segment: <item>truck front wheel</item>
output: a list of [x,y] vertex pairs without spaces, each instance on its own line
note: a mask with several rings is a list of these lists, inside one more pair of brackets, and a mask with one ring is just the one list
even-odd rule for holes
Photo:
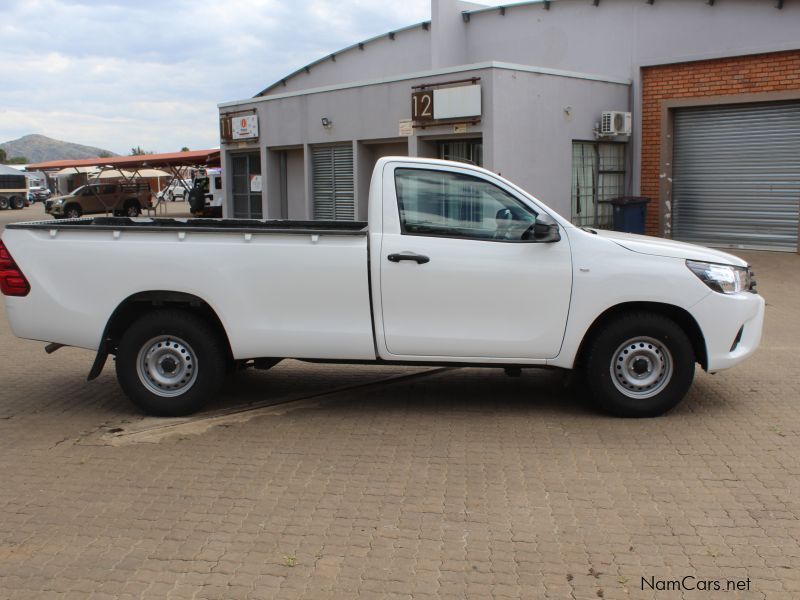
[[651,417],[658,416],[670,410],[682,400],[692,383],[695,369],[695,357],[692,344],[685,332],[674,321],[660,314],[641,312],[636,312],[615,318],[602,326],[591,342],[585,363],[587,382],[595,398],[605,410],[615,415],[625,417]]
[[186,312],[173,310],[160,310],[143,315],[129,327],[120,341],[116,358],[116,373],[121,386],[133,403],[149,414],[160,416],[180,416],[190,414],[202,408],[221,388],[225,376],[226,358],[220,338],[216,331],[200,318]]

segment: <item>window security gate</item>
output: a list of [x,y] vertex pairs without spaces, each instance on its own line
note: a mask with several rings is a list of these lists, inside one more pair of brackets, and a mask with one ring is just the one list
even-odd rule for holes
[[232,190],[234,218],[246,218],[259,219],[263,218],[262,201],[262,192],[260,154],[256,153],[237,154],[231,155],[232,179]]

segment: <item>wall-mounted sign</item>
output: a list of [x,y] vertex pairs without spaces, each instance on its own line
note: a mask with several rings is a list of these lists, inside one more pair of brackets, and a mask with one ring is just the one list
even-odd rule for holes
[[399,136],[408,137],[413,135],[413,123],[411,119],[401,119],[399,122]]
[[411,114],[413,122],[420,124],[424,126],[430,123],[452,119],[468,118],[479,119],[482,111],[481,98],[481,86],[476,83],[471,85],[466,85],[443,87],[437,87],[412,92],[411,103]]
[[231,135],[232,139],[236,140],[258,138],[258,119],[257,115],[244,115],[244,116],[231,117]]
[[412,92],[412,119],[415,121],[431,121],[434,117],[434,95],[433,90]]
[[433,90],[434,110],[433,116],[435,120],[477,116],[481,116],[481,89],[480,85],[468,85],[464,86],[442,88]]

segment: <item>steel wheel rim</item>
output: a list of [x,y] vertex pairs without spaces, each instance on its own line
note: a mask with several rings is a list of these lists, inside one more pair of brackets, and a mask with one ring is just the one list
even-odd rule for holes
[[610,367],[611,378],[617,390],[625,396],[635,399],[645,399],[653,397],[662,391],[670,383],[673,372],[673,360],[669,349],[660,341],[650,337],[639,336],[630,339],[620,345],[614,353]]
[[151,392],[162,397],[173,397],[181,395],[188,391],[195,383],[198,371],[196,354],[190,345],[179,337],[167,335],[163,335],[152,338],[141,346],[137,359],[137,373],[142,384]]

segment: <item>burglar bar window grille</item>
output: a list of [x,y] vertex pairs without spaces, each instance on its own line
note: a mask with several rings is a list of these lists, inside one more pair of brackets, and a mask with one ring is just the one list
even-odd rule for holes
[[574,225],[610,229],[613,223],[611,205],[602,202],[624,195],[625,175],[625,145],[621,143],[576,142],[572,145],[572,170],[571,219]]

